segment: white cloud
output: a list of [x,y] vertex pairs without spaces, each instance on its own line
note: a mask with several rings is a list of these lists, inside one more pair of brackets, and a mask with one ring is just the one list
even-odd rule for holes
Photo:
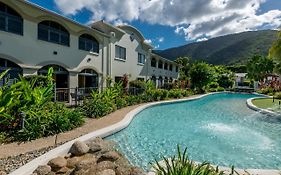
[[196,40],[197,42],[206,41],[209,39],[207,38],[200,38]]
[[158,39],[158,43],[159,41],[160,43],[164,41],[164,37],[160,37],[156,39]]
[[145,42],[149,44],[153,43],[152,42],[152,40],[151,39],[147,39],[143,42]]
[[261,14],[257,14],[262,3],[266,3],[266,0],[125,0],[122,1],[118,0],[55,0],[57,7],[64,13],[68,15],[74,15],[85,8],[93,13],[92,20],[98,20],[103,19],[109,22],[118,23],[130,22],[134,20],[138,20],[152,24],[160,24],[175,27],[175,33],[184,35],[188,39],[197,40],[201,38],[209,38],[227,34],[250,30],[254,30],[265,27],[270,28],[278,28],[281,24],[281,10],[272,10]]

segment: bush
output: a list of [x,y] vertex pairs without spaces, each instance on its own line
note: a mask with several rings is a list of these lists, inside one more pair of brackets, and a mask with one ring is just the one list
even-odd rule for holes
[[271,94],[272,94],[276,91],[271,87],[266,87],[264,88],[263,88],[257,91],[259,93],[264,94],[268,94],[266,95]]
[[77,110],[73,109],[69,109],[63,104],[50,102],[46,105],[42,106],[32,106],[29,110],[25,112],[26,116],[24,123],[24,128],[19,131],[13,132],[12,135],[15,140],[20,140],[24,141],[31,140],[52,135],[60,133],[66,131],[68,131],[82,125],[84,123],[84,119],[81,113]]
[[[155,170],[157,175],[223,175],[224,173],[223,171],[219,171],[218,168],[213,168],[210,163],[206,162],[204,162],[200,164],[195,163],[194,161],[190,160],[187,154],[187,149],[185,149],[183,153],[181,151],[179,145],[178,148],[178,154],[177,156],[173,156],[171,159],[163,157],[164,161],[164,163],[160,165],[156,159],[155,161],[155,165],[153,165],[153,169]],[[232,172],[230,173],[231,175],[238,174],[232,167]]]
[[185,95],[182,94],[182,90],[178,89],[173,89],[169,91],[168,96],[170,98],[181,98]]
[[219,83],[215,82],[211,82],[209,85],[210,90],[211,89],[215,89],[219,87]]
[[117,110],[118,109],[120,109],[127,106],[127,101],[122,97],[118,98],[117,98],[115,103],[116,103]]
[[131,87],[144,89],[146,85],[144,81],[139,80],[135,80],[130,82],[129,83],[130,88]]
[[274,94],[274,98],[277,99],[281,99],[281,92],[278,92]]
[[220,91],[225,91],[225,88],[221,87],[219,87],[218,86],[217,91],[222,92]]

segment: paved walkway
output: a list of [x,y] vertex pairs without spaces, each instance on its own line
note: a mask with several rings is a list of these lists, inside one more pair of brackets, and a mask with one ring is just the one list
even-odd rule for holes
[[[120,121],[124,118],[127,113],[141,105],[135,105],[118,110],[102,118],[98,119],[89,119],[87,118],[84,125],[80,127],[70,131],[64,133],[58,134],[57,139],[57,143],[63,143],[74,139],[78,137],[89,133],[103,128],[114,124]],[[14,156],[18,155],[48,147],[56,145],[55,144],[56,136],[51,136],[49,137],[43,138],[35,140],[30,142],[20,143],[13,143],[2,145],[0,145],[0,158],[5,158],[10,156]]]

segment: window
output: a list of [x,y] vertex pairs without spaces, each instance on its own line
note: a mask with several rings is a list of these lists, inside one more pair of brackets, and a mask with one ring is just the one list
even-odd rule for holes
[[87,34],[84,34],[79,37],[79,49],[81,50],[90,51],[95,53],[99,53],[99,44],[97,40],[93,37],[92,36]]
[[69,46],[70,39],[69,34],[69,33],[64,27],[57,23],[52,21],[43,21],[38,24],[38,39],[62,45]]
[[[92,88],[97,89],[98,87],[98,82],[99,76],[98,78],[98,73],[91,69],[85,69],[79,73],[78,80],[78,87],[81,88]],[[84,89],[84,92],[91,90],[89,89]]]
[[172,71],[173,67],[173,65],[171,63],[169,66],[169,70]]
[[168,68],[168,64],[166,62],[164,65],[164,69],[167,70]]
[[126,48],[116,45],[115,48],[115,58],[123,60],[126,60]]
[[114,81],[116,82],[114,83],[122,83],[124,81],[122,79],[124,78],[120,76],[116,76]]
[[178,66],[176,66],[176,72],[178,72]]
[[145,64],[145,55],[140,53],[138,53],[138,63],[141,64]]
[[3,3],[0,2],[0,30],[16,34],[23,35],[23,18],[15,11],[14,10]]
[[151,67],[156,67],[156,60],[157,59],[153,58],[151,60]]
[[163,63],[160,59],[158,63],[158,68],[161,69],[163,69]]

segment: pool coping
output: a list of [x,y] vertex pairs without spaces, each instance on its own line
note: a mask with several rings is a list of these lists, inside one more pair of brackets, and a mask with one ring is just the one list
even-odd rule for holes
[[[12,175],[23,175],[32,174],[33,172],[38,166],[47,164],[49,160],[50,160],[57,157],[58,156],[62,156],[67,154],[70,148],[74,142],[79,140],[80,141],[84,142],[88,141],[97,137],[101,137],[103,138],[109,136],[126,128],[131,122],[136,115],[145,109],[149,108],[150,107],[162,104],[176,103],[180,102],[189,101],[200,99],[207,96],[220,93],[226,93],[224,92],[212,92],[214,93],[210,93],[197,96],[192,96],[188,98],[162,101],[148,103],[138,107],[127,113],[123,119],[117,123],[112,125],[93,132],[87,134],[66,143],[52,150],[33,160],[21,167],[14,171],[9,174]],[[256,169],[247,169],[247,172],[253,172],[253,174],[266,175],[279,175],[279,170]],[[152,171],[147,174],[152,175],[153,173]],[[240,171],[239,169],[236,171]],[[243,171],[244,173],[244,170],[240,170]]]
[[[263,95],[261,96],[263,97],[256,97],[248,99],[247,99],[246,103],[248,107],[249,108],[253,110],[261,113],[264,114],[276,117],[281,117],[281,114],[275,112],[267,109],[260,108],[253,104],[252,101],[257,99],[270,98],[271,98],[271,96]],[[260,93],[259,95],[261,95]]]

